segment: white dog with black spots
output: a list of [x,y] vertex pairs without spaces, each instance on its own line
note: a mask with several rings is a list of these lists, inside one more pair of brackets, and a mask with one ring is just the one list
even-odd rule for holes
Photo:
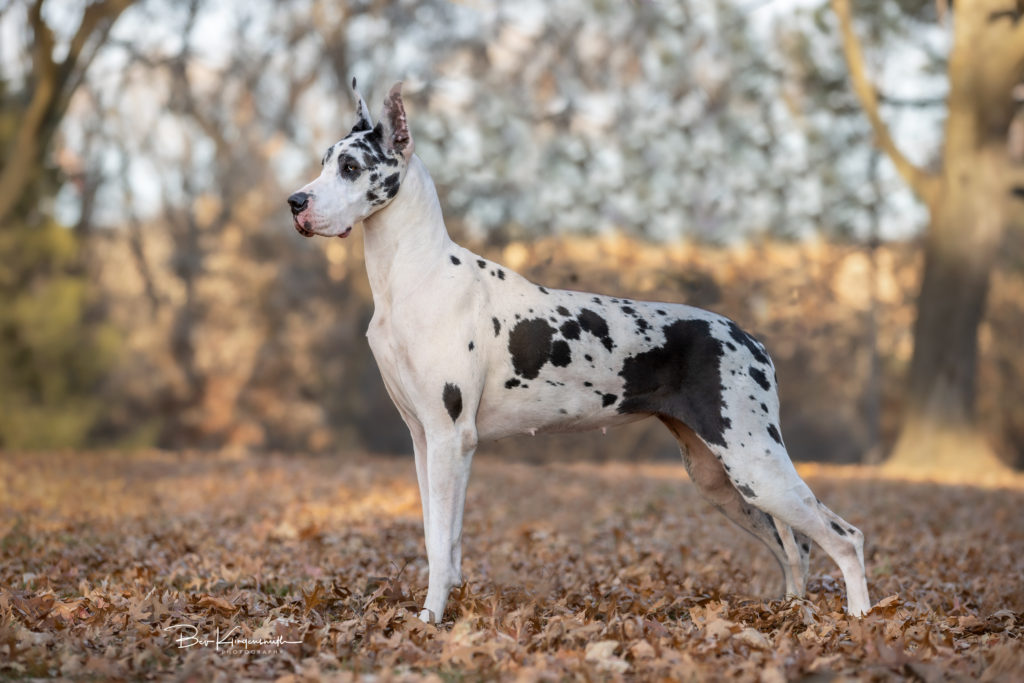
[[836,562],[846,580],[848,613],[859,617],[870,609],[860,532],[821,503],[795,471],[780,434],[776,374],[765,348],[733,322],[717,314],[681,304],[648,302],[583,292],[545,288],[454,243],[449,237],[431,176],[415,153],[398,83],[385,99],[380,121],[374,126],[364,100],[358,96],[357,122],[349,134],[326,151],[320,176],[288,198],[296,229],[304,235],[346,237],[360,220],[365,229],[365,260],[375,308],[367,336],[385,384],[411,434],[421,498],[429,571],[427,596],[420,618],[440,622],[451,588],[461,583],[461,538],[465,497],[473,455],[479,443],[512,435],[591,430],[656,416],[676,437],[689,475],[707,501],[766,545],[781,565],[787,595],[803,596],[812,539]]

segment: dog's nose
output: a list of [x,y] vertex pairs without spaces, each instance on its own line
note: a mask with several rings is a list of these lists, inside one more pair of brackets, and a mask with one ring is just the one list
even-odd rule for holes
[[296,192],[289,197],[287,201],[293,214],[296,215],[303,211],[308,205],[310,194],[303,192]]

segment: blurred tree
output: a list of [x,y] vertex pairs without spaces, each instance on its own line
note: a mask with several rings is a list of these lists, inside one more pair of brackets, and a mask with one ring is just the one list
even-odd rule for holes
[[1024,224],[1024,167],[1011,156],[1010,131],[1021,104],[1019,91],[1024,80],[1024,6],[1017,0],[969,0],[949,5],[954,38],[947,71],[949,86],[941,168],[935,172],[915,165],[901,152],[879,112],[879,95],[868,77],[862,48],[856,33],[849,0],[831,0],[840,24],[844,51],[854,89],[882,150],[887,154],[901,176],[930,211],[930,223],[925,236],[925,261],[914,334],[914,350],[908,378],[906,411],[891,463],[903,466],[937,466],[945,468],[998,467],[998,462],[977,428],[975,408],[979,326],[984,314],[990,275],[1007,226]]
[[[32,44],[24,62],[12,58],[0,67],[0,216],[0,448],[71,446],[85,442],[102,409],[96,391],[111,362],[118,335],[101,320],[96,293],[88,287],[88,276],[78,236],[53,220],[50,209],[62,179],[51,159],[52,143],[72,96],[119,15],[131,3],[127,0],[98,1],[85,8],[66,40],[58,40],[45,15],[43,0],[3,7],[4,13],[22,12],[21,37]],[[61,21],[76,18],[62,13]]]

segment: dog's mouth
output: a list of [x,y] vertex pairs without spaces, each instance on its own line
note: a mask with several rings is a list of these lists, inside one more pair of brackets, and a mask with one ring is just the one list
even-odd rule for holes
[[[317,235],[317,233],[313,230],[308,220],[302,223],[295,219],[294,224],[295,229],[303,236],[309,238]],[[352,232],[352,226],[348,226],[340,233],[336,236],[343,239],[347,237]]]

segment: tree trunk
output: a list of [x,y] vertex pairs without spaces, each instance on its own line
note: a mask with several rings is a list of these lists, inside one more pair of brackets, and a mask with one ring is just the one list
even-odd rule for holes
[[998,461],[979,431],[974,410],[978,353],[978,331],[984,315],[990,276],[1005,225],[1007,197],[998,173],[1003,166],[999,150],[989,149],[948,161],[942,197],[932,208],[932,219],[925,240],[925,261],[914,332],[914,350],[907,383],[905,412],[900,435],[889,463],[894,468],[937,468],[945,470],[982,470],[998,468]]
[[1000,470],[1002,466],[978,426],[974,408],[975,402],[979,328],[984,316],[991,271],[1015,207],[1009,181],[1012,172],[1008,142],[1010,126],[1016,110],[1012,91],[1024,76],[1024,29],[1019,29],[1013,5],[1002,0],[977,0],[956,5],[954,20],[954,38],[948,71],[950,84],[940,192],[928,201],[931,220],[926,236],[924,270],[914,334],[914,350],[908,379],[906,412],[890,466],[896,468],[918,468],[922,466],[945,470]]
[[1022,210],[1014,196],[1008,134],[1017,108],[1012,90],[1024,80],[1024,23],[1019,0],[968,0],[956,3],[952,22],[954,34],[948,69],[949,89],[941,176],[913,165],[900,151],[880,116],[877,93],[867,77],[863,52],[854,29],[850,0],[832,0],[854,89],[875,134],[878,146],[889,156],[899,174],[930,210],[931,221],[925,237],[925,263],[914,334],[914,349],[907,385],[906,410],[897,444],[889,464],[891,468],[936,468],[946,470],[998,470],[1002,467],[980,432],[974,411],[979,328],[984,315],[990,274],[1006,228]]

